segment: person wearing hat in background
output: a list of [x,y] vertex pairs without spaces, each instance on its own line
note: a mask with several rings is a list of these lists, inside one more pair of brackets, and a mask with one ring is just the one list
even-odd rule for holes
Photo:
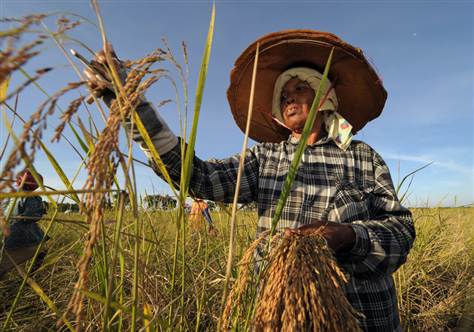
[[[36,251],[38,246],[45,236],[43,232],[37,223],[42,217],[45,211],[43,202],[40,196],[29,196],[16,199],[12,199],[6,205],[5,213],[7,214],[10,208],[13,209],[10,216],[10,234],[4,238],[4,250],[0,264],[0,277],[12,269],[16,265],[20,265],[33,257]],[[38,184],[30,171],[26,169],[18,173],[16,183],[20,191],[26,191],[30,192],[38,189]],[[38,254],[35,264],[35,269],[40,266],[46,255],[46,249]],[[38,174],[41,179],[42,181],[42,176]]]
[[[256,202],[259,216],[257,235],[270,228],[273,214],[317,89],[330,51],[334,47],[333,59],[329,72],[323,103],[320,107],[290,193],[277,227],[281,231],[288,229],[305,233],[319,229],[336,256],[339,265],[349,276],[346,292],[347,298],[354,308],[361,313],[360,326],[364,331],[397,331],[401,329],[392,273],[404,263],[415,238],[415,233],[411,213],[401,205],[396,195],[388,168],[378,153],[365,143],[353,139],[353,135],[382,112],[387,94],[377,74],[365,58],[361,50],[346,43],[331,33],[309,30],[286,30],[264,36],[249,46],[236,61],[227,95],[234,118],[240,128],[244,131],[250,92],[252,69],[257,42],[260,46],[253,116],[249,136],[260,143],[245,152],[239,203]],[[226,159],[204,161],[195,156],[190,187],[197,196],[214,201],[232,202],[235,189],[240,154]],[[150,103],[144,100],[136,109],[172,179],[179,180],[181,165],[180,139],[174,135]],[[128,124],[129,132],[151,161],[151,155],[139,133]],[[93,73],[86,71],[91,88],[97,87]],[[96,56],[96,60],[105,64],[103,53]]]
[[201,199],[197,198],[193,202],[191,208],[189,219],[191,228],[196,230],[200,230],[205,228],[205,222],[207,222],[210,231],[214,229],[214,228],[211,216],[209,212],[209,206],[206,201]]

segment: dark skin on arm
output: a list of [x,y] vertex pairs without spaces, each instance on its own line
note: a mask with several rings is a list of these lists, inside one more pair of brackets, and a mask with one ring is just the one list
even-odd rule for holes
[[[286,125],[291,131],[293,137],[300,138],[312,104],[315,95],[314,91],[308,83],[297,78],[291,78],[284,86],[281,93],[281,102],[280,104],[282,116]],[[285,229],[285,235],[296,233],[303,235],[308,235],[317,231],[321,232],[321,234],[326,240],[329,248],[336,253],[341,253],[346,252],[352,249],[355,243],[355,233],[351,225],[325,221],[318,221],[316,222],[302,226],[297,229]],[[307,142],[309,144],[313,144],[321,138],[322,130],[322,117],[316,117],[316,120]]]

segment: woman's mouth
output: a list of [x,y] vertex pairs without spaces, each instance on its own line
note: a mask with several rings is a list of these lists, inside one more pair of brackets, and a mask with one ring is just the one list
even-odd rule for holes
[[296,114],[297,112],[298,114],[299,109],[296,105],[295,106],[291,106],[287,107],[285,111],[287,116],[292,116]]

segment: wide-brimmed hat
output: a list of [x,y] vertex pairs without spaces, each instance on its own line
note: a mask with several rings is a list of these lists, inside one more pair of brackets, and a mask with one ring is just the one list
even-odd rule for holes
[[259,142],[279,142],[287,139],[290,134],[289,130],[278,124],[272,117],[272,101],[275,81],[282,72],[293,67],[308,67],[323,72],[330,52],[334,46],[333,60],[329,71],[329,78],[333,84],[339,103],[337,112],[341,115],[352,125],[354,134],[366,125],[365,124],[379,116],[383,109],[387,96],[381,80],[374,69],[364,56],[361,50],[346,43],[334,34],[311,30],[286,30],[265,35],[254,42],[237,58],[230,77],[230,85],[227,91],[227,96],[235,121],[241,130],[245,131],[251,85],[251,80],[257,42],[259,45],[259,58],[256,77],[253,113],[249,136]]
[[[17,174],[16,183],[18,186],[22,186],[22,189],[28,191],[32,191],[36,190],[39,186],[39,185],[31,172],[27,169],[22,171]],[[39,178],[43,180],[42,174],[38,174]]]

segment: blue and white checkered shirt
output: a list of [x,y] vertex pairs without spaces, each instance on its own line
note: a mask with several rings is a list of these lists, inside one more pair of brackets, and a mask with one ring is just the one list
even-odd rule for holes
[[[337,255],[338,263],[350,277],[346,290],[348,299],[354,308],[365,316],[361,321],[361,327],[366,331],[400,331],[400,322],[392,273],[404,262],[415,238],[415,230],[410,212],[400,204],[394,189],[388,168],[380,156],[367,144],[354,140],[345,152],[334,144],[323,140],[306,148],[290,194],[276,229],[294,228],[320,220],[351,224],[356,234],[356,243],[348,253]],[[261,143],[247,150],[239,197],[239,203],[257,202],[259,218],[257,234],[269,228],[283,184],[296,150],[298,141],[292,137],[280,143]],[[190,187],[198,197],[221,202],[232,202],[234,193],[240,155],[225,159],[203,161],[195,156]],[[181,166],[180,143],[175,148],[161,156],[173,180],[179,181]]]
[[[393,185],[388,168],[380,156],[368,144],[353,140],[347,150],[342,150],[331,141],[324,139],[306,147],[289,196],[276,229],[295,228],[318,221],[327,221],[351,224],[356,236],[354,247],[350,251],[336,255],[338,263],[349,276],[346,292],[349,301],[355,309],[365,316],[360,322],[364,331],[401,331],[396,296],[392,274],[400,265],[404,263],[415,238],[415,231],[410,211],[400,205]],[[246,151],[239,198],[240,203],[256,202],[259,216],[257,234],[269,229],[283,185],[299,141],[291,136],[287,141],[276,143],[261,143]],[[240,156],[236,155],[226,159],[204,161],[194,156],[190,188],[196,196],[205,199],[228,203],[233,202]],[[181,167],[181,144],[148,102],[143,102],[136,110],[143,122],[173,181],[179,183]],[[128,123],[130,136],[141,145],[146,154],[150,156],[138,131]],[[154,167],[159,176],[159,171]]]

